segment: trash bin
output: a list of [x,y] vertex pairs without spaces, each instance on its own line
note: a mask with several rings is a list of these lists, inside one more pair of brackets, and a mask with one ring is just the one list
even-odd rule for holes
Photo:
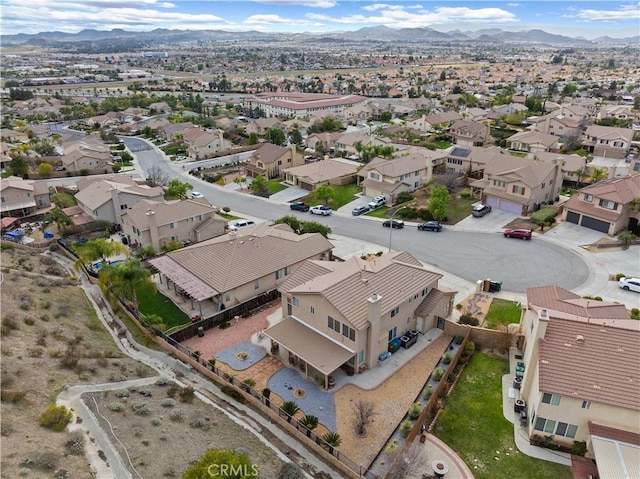
[[204,328],[201,326],[200,325],[197,329],[197,333],[198,337],[203,337],[204,335]]

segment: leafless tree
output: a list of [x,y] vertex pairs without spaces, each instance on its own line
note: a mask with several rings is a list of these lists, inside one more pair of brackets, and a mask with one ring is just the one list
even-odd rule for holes
[[358,400],[353,406],[354,416],[352,423],[356,436],[365,436],[367,426],[371,423],[374,412],[374,405],[371,401]]
[[414,443],[397,455],[396,459],[389,469],[389,473],[387,475],[387,479],[407,479],[413,477],[421,477],[420,474],[424,472],[426,465],[426,456],[425,445],[415,441]]
[[146,171],[147,179],[147,184],[152,187],[159,186],[167,186],[169,179],[169,175],[164,172],[158,165],[154,165]]

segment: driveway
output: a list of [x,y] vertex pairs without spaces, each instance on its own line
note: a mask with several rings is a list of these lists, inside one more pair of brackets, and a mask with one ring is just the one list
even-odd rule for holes
[[494,209],[483,217],[477,218],[470,215],[467,217],[460,221],[456,225],[448,226],[446,228],[456,231],[498,232],[502,232],[508,223],[520,217],[518,215],[510,212]]

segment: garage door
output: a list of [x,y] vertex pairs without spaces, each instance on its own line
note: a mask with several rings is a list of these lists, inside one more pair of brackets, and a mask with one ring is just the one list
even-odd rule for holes
[[487,196],[486,199],[486,204],[492,207],[493,208],[497,208],[499,202],[498,198],[489,196]]
[[578,224],[579,222],[580,215],[577,213],[572,211],[568,211],[566,217],[566,221],[574,224]]
[[506,211],[520,215],[522,212],[522,205],[514,202],[510,202],[505,200],[501,200],[499,205],[499,209],[505,211]]
[[581,226],[605,233],[608,233],[610,225],[610,223],[595,218],[584,216],[582,218]]

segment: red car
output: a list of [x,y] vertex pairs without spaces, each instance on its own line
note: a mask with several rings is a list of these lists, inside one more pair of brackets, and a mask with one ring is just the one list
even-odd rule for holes
[[532,237],[532,230],[528,229],[506,229],[504,232],[504,236],[508,238],[517,238],[525,240],[530,240]]

